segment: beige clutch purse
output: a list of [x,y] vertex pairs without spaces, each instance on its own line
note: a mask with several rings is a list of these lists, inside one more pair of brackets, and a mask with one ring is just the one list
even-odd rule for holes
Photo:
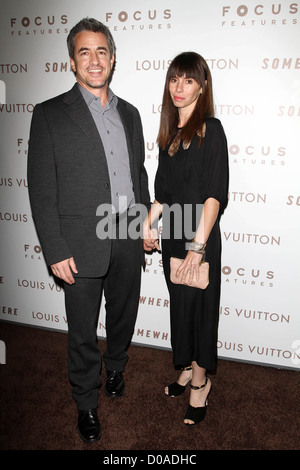
[[203,262],[200,264],[199,275],[199,279],[197,280],[195,274],[190,285],[187,281],[183,282],[181,277],[176,277],[176,272],[178,268],[184,260],[182,259],[171,257],[170,260],[170,279],[172,283],[177,284],[183,284],[188,286],[202,289],[206,289],[209,283],[209,262]]

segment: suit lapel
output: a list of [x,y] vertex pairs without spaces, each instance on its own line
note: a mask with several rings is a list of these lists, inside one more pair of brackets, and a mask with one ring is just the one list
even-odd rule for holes
[[[66,93],[64,99],[65,111],[68,115],[96,145],[98,153],[103,159],[107,165],[104,148],[93,118],[76,83],[70,91]],[[134,177],[134,158],[133,141],[134,125],[131,114],[126,110],[126,104],[119,98],[117,108],[124,128],[127,144],[132,180]]]
[[76,83],[73,88],[68,92],[66,94],[64,98],[64,102],[66,106],[65,111],[69,116],[83,131],[90,139],[94,141],[103,156],[105,156],[103,145],[96,126],[92,116],[88,109],[88,108],[80,91]]

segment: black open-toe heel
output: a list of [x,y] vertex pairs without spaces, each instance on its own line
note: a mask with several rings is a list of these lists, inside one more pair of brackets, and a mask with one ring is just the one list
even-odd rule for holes
[[[168,394],[166,394],[167,396],[174,397],[179,396],[184,393],[185,389],[190,382],[190,380],[185,386],[181,385],[177,382],[173,382],[172,384],[168,385]],[[193,370],[192,369],[192,367],[190,366],[182,368],[181,367],[181,371]]]
[[[210,389],[207,395],[205,405],[202,407],[194,407],[190,405],[189,405],[185,416],[184,419],[187,419],[193,421],[193,423],[183,423],[187,426],[191,426],[195,425],[204,420],[204,419],[206,415],[206,409],[208,402],[208,396],[210,392]],[[207,377],[205,383],[201,386],[195,386],[191,384],[190,383],[190,388],[194,390],[198,390],[202,389],[207,385],[208,379]]]

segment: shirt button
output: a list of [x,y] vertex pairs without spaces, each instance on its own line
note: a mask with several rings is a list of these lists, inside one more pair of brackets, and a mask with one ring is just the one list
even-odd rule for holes
[[116,196],[120,197],[119,196],[119,193],[117,191]]
[[115,173],[117,172],[112,173],[114,174],[114,176],[118,175]]

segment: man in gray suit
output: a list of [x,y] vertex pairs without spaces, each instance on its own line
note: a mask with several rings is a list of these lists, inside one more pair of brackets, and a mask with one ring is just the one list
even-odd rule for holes
[[[28,174],[29,192],[33,217],[46,261],[55,276],[64,282],[66,311],[68,323],[68,373],[78,411],[78,431],[84,442],[95,442],[100,438],[101,428],[97,413],[98,390],[101,384],[101,372],[102,360],[97,342],[96,329],[101,295],[103,291],[106,303],[106,330],[107,348],[103,356],[106,372],[106,393],[113,398],[123,394],[124,386],[123,370],[128,359],[127,350],[134,329],[139,299],[141,268],[145,261],[141,237],[121,237],[119,228],[121,221],[127,224],[134,218],[134,209],[137,205],[150,206],[147,174],[144,167],[144,141],[140,116],[136,108],[114,94],[109,87],[115,60],[115,43],[107,27],[96,20],[86,18],[78,23],[70,32],[67,40],[71,64],[77,82],[71,90],[61,95],[36,105],[32,118],[28,159]],[[99,222],[98,209],[111,204],[113,212],[107,217],[113,228],[114,237],[102,237],[96,229]]]

